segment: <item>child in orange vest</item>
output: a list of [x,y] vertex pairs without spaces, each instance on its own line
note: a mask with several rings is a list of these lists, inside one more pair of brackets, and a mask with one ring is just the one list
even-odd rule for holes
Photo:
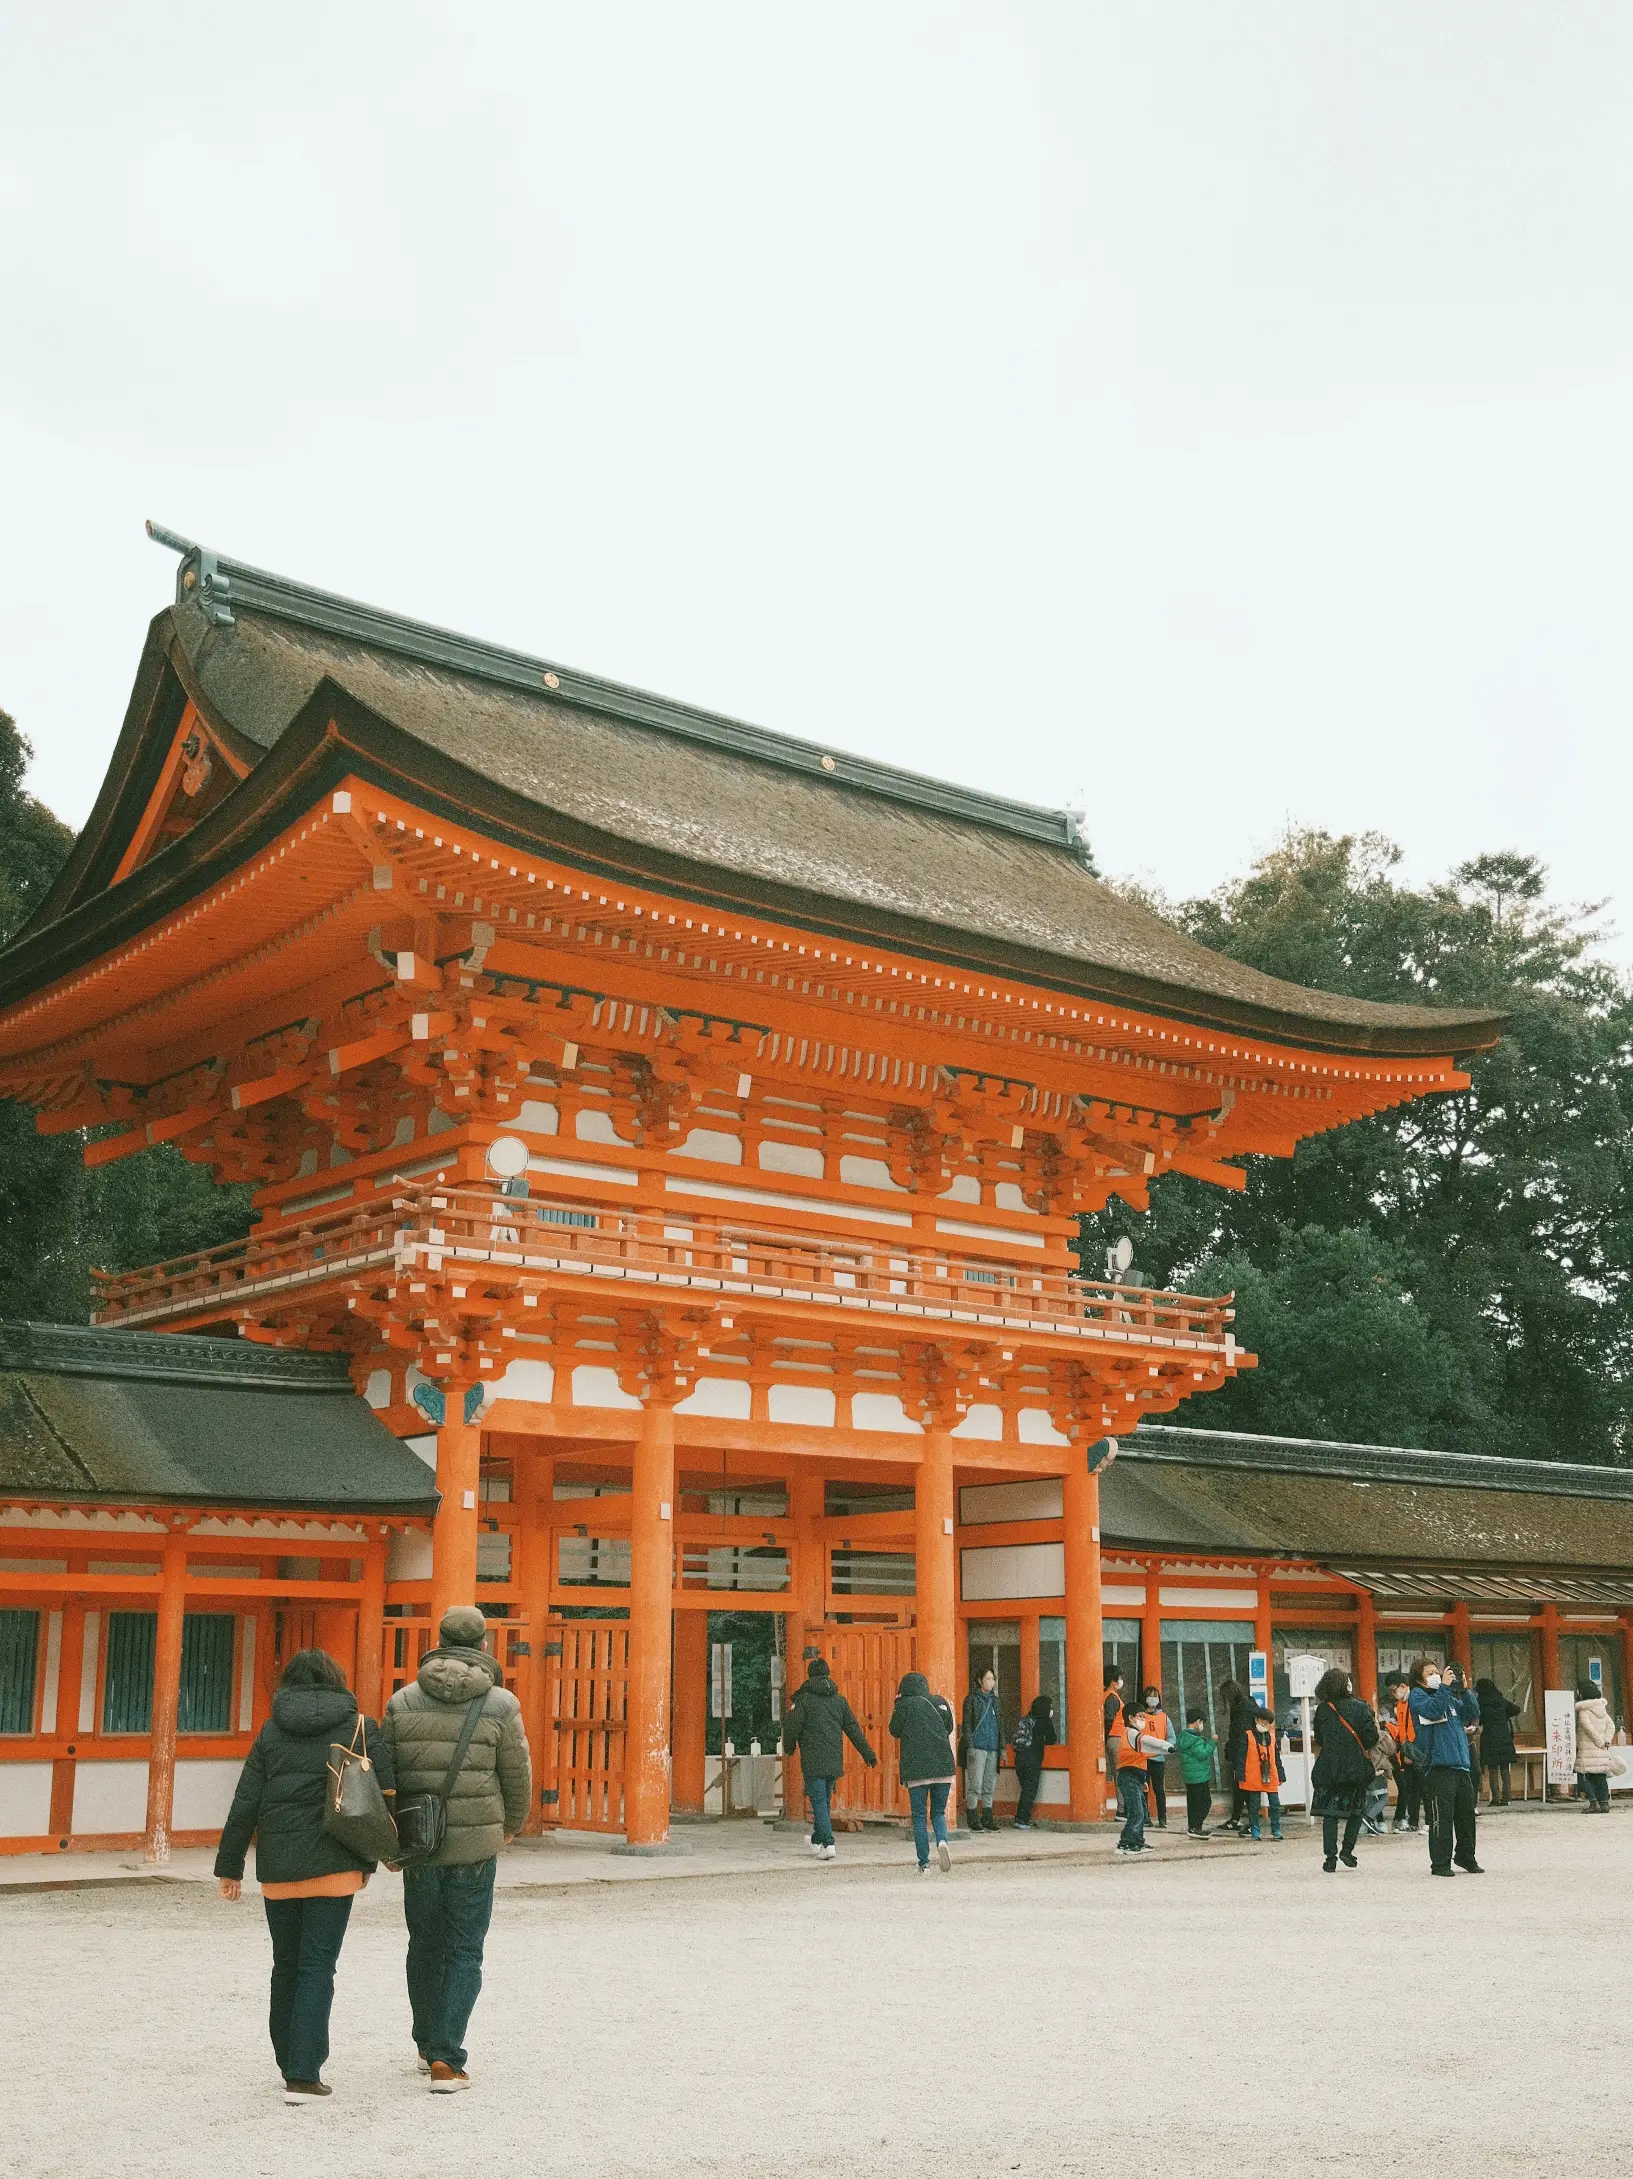
[[1256,1843],[1261,1839],[1260,1797],[1267,1797],[1272,1841],[1280,1841],[1282,1837],[1279,1791],[1282,1781],[1279,1765],[1275,1721],[1271,1712],[1259,1707],[1254,1714],[1246,1743],[1240,1783],[1252,1838]]

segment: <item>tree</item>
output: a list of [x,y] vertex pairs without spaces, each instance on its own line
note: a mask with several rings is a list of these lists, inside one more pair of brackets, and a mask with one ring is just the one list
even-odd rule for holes
[[[29,1107],[0,1101],[0,1319],[85,1322],[90,1311],[91,1268],[122,1269],[216,1245],[248,1231],[250,1190],[220,1186],[165,1145],[87,1173],[83,1161],[84,1133],[39,1136]],[[0,710],[0,946],[10,939],[42,901],[73,842],[73,832],[25,790],[33,750],[10,715]]]
[[1472,1087],[1307,1140],[1291,1160],[1250,1159],[1246,1192],[1231,1197],[1176,1176],[1159,1182],[1143,1219],[1113,1208],[1085,1224],[1085,1259],[1093,1269],[1108,1236],[1130,1231],[1147,1278],[1238,1293],[1237,1336],[1263,1360],[1208,1405],[1208,1423],[1591,1462],[1633,1455],[1633,991],[1596,952],[1594,912],[1551,904],[1543,866],[1516,852],[1479,856],[1425,889],[1398,881],[1399,851],[1380,838],[1292,832],[1242,879],[1165,912],[1204,943],[1267,972],[1368,998],[1501,1008],[1511,1016],[1508,1035],[1469,1065]]

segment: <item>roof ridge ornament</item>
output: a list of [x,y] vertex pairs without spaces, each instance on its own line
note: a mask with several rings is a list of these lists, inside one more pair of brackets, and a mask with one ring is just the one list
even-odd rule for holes
[[149,519],[145,525],[148,536],[161,545],[182,554],[182,563],[178,571],[178,604],[196,589],[200,606],[210,625],[223,626],[235,624],[231,608],[232,588],[230,577],[221,570],[217,554],[171,532]]

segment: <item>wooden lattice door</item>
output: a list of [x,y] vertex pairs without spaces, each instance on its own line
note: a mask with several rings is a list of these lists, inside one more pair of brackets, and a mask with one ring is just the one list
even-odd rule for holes
[[629,1650],[629,1620],[550,1620],[537,1662],[544,1666],[543,1720],[551,1745],[543,1751],[541,1794],[544,1823],[563,1827],[621,1833],[624,1829],[623,1789]]
[[915,1668],[915,1635],[913,1629],[858,1626],[825,1626],[815,1638],[820,1640],[838,1688],[846,1697],[879,1761],[875,1769],[866,1768],[856,1751],[847,1744],[844,1772],[832,1804],[835,1815],[896,1817],[907,1814],[907,1798],[898,1778],[898,1746],[888,1729],[900,1676]]

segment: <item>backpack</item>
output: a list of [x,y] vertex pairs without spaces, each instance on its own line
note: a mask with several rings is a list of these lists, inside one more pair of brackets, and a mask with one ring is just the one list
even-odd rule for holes
[[1028,1714],[1021,1717],[1015,1726],[1012,1743],[1017,1762],[1033,1752],[1036,1734],[1036,1721]]

